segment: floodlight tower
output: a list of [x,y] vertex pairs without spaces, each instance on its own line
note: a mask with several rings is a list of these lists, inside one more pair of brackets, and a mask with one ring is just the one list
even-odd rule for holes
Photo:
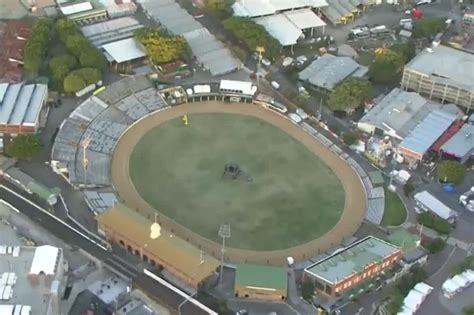
[[230,224],[226,224],[224,223],[222,224],[221,224],[219,229],[218,234],[222,239],[221,256],[221,262],[219,280],[219,284],[221,284],[222,283],[223,275],[224,259],[225,255],[225,242],[226,238],[230,238],[231,234],[231,229]]
[[258,46],[256,47],[256,51],[258,54],[257,72],[256,77],[257,85],[257,89],[259,85],[259,78],[260,70],[261,66],[262,54],[265,53],[265,48],[262,46]]
[[87,148],[89,147],[91,140],[90,136],[87,136],[81,143],[82,150],[83,152],[82,159],[84,171],[84,186],[86,189],[87,185],[87,172],[89,161],[87,155]]

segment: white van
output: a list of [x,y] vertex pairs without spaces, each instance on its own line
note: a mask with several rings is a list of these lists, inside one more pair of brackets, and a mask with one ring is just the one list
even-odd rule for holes
[[274,89],[278,90],[280,87],[279,83],[275,81],[271,81],[271,85]]

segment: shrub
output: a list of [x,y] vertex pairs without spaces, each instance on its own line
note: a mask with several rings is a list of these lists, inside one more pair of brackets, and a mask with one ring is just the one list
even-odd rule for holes
[[359,137],[357,133],[353,132],[344,132],[342,138],[344,143],[349,146],[357,144],[359,140]]
[[64,87],[64,91],[67,93],[74,93],[86,87],[86,83],[83,79],[83,78],[79,76],[74,74],[70,74],[65,78],[63,83]]
[[463,272],[468,269],[474,269],[474,255],[470,255],[472,256],[467,256],[463,261],[457,264],[453,265],[449,267],[449,274],[452,276],[454,276]]
[[440,238],[437,238],[433,240],[428,244],[427,248],[431,254],[434,254],[439,252],[443,250],[446,244],[445,240],[444,240]]
[[451,231],[452,226],[447,221],[437,217],[428,212],[420,213],[417,217],[417,222],[422,225],[426,227],[430,228],[436,231],[441,234],[449,234]]

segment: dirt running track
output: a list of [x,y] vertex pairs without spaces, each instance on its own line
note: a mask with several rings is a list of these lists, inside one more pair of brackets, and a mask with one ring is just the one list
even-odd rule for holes
[[[335,173],[341,181],[345,191],[345,206],[341,218],[333,228],[320,238],[301,245],[283,250],[269,251],[257,251],[226,248],[226,260],[233,263],[242,262],[272,264],[280,265],[285,263],[288,256],[293,257],[297,261],[311,258],[339,244],[344,240],[351,237],[359,227],[365,215],[367,205],[365,191],[359,176],[347,163],[306,133],[302,129],[276,113],[256,105],[236,103],[228,104],[220,102],[202,102],[200,103],[190,103],[166,109],[162,111],[153,113],[143,118],[131,126],[118,141],[112,160],[111,171],[113,183],[121,201],[131,208],[152,220],[157,211],[144,200],[136,190],[129,176],[129,159],[134,147],[145,134],[158,125],[173,118],[181,117],[185,114],[219,112],[241,114],[254,116],[266,121],[284,130],[299,141],[323,160]],[[206,239],[158,212],[158,222],[166,229],[186,240],[210,254],[218,258],[220,257],[220,244]]]

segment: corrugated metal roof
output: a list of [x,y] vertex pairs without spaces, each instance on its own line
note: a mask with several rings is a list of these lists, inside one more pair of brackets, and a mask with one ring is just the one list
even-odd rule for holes
[[450,126],[458,118],[455,114],[443,111],[444,110],[436,110],[427,115],[409,134],[401,143],[400,147],[423,155]]
[[45,101],[47,97],[48,87],[44,84],[36,84],[36,87],[34,91],[28,108],[24,117],[23,124],[28,125],[33,125],[37,122],[40,112]]
[[60,6],[60,9],[63,14],[67,16],[68,15],[70,15],[87,11],[94,9],[91,3],[87,1],[88,2],[77,3],[70,5]]
[[470,151],[474,151],[474,125],[470,124],[465,124],[458,132],[441,147],[441,150],[445,152],[456,156],[461,158],[468,154]]
[[18,125],[22,123],[29,105],[32,98],[32,95],[35,88],[35,85],[27,85],[22,88],[20,92],[16,103],[13,111],[11,115],[9,120],[9,124],[11,124]]
[[2,103],[5,95],[7,91],[8,87],[9,84],[7,83],[0,83],[0,104]]
[[102,47],[113,59],[116,63],[121,63],[134,60],[140,58],[144,57],[148,54],[139,46],[135,38],[128,38],[126,39],[110,43],[102,46]]
[[22,87],[22,84],[14,84],[9,86],[1,106],[0,109],[0,124],[4,124],[8,123],[11,114],[13,110],[19,94]]
[[254,19],[255,23],[262,25],[266,29],[268,33],[279,41],[282,46],[288,46],[295,45],[297,41],[302,35],[302,31],[294,24],[283,14],[277,14],[258,18]]
[[310,9],[301,9],[299,10],[287,11],[283,13],[295,26],[302,30],[315,27],[321,27],[327,25],[323,20]]

